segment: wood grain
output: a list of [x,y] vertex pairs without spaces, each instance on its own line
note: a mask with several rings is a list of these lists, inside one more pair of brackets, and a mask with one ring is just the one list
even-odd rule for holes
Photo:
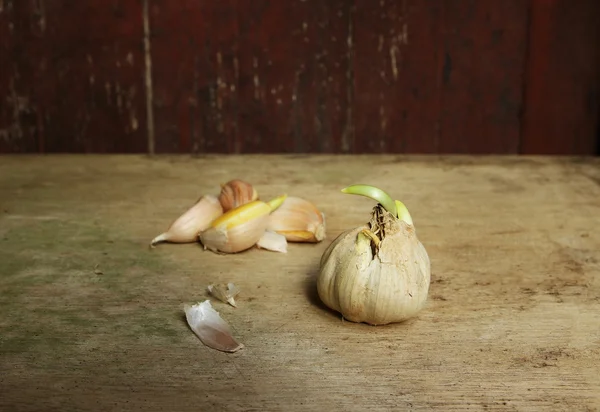
[[143,70],[142,37],[142,11],[140,2],[114,1],[109,4],[102,1],[77,2],[53,1],[17,1],[5,0],[0,15],[0,65],[2,69],[0,79],[0,150],[6,152],[145,152],[146,146]]
[[115,153],[504,153],[596,154],[598,141],[600,55],[596,47],[600,34],[594,20],[600,9],[597,1],[535,0],[526,1],[422,0],[329,0],[183,1],[148,0],[75,3],[68,0],[0,1],[0,153],[20,152]]
[[157,152],[233,152],[237,131],[237,79],[238,75],[237,44],[237,14],[235,1],[201,2],[189,0],[180,2],[175,6],[167,0],[150,0],[149,12],[152,31],[152,48],[155,124]]
[[442,153],[517,153],[519,149],[520,133],[520,116],[523,109],[523,74],[527,49],[528,21],[528,5],[526,1],[516,0],[503,1],[501,5],[492,1],[456,1],[448,0],[442,2],[441,44],[437,47],[440,55],[439,66],[441,70],[441,92],[440,135],[437,150]]
[[[0,409],[13,411],[118,410],[311,410],[378,411],[401,410],[480,411],[484,410],[555,411],[599,410],[600,406],[600,328],[600,235],[593,228],[600,226],[600,162],[570,158],[353,156],[254,156],[173,157],[169,156],[4,156],[0,165],[0,311]],[[357,182],[384,182],[383,188],[406,203],[433,264],[428,306],[413,321],[378,328],[348,322],[323,307],[315,292],[315,278],[321,253],[340,232],[364,223],[374,203],[362,197],[342,195],[339,188]],[[218,192],[219,182],[238,177],[251,181],[264,199],[286,192],[313,201],[327,216],[327,240],[315,245],[290,244],[287,255],[254,249],[237,255],[217,255],[198,246],[164,244],[150,250],[147,243],[202,194]],[[214,305],[246,348],[231,355],[204,346],[184,323],[183,304],[204,300],[209,283],[232,281],[241,288],[237,309],[213,300]]]
[[599,132],[600,94],[600,53],[598,47],[600,40],[600,31],[597,24],[600,13],[600,3],[592,0],[584,0],[574,3],[562,0],[532,0],[528,61],[526,75],[526,107],[524,113],[521,152],[527,154],[595,154],[600,148]]
[[353,133],[352,110],[352,87],[350,37],[351,3],[344,0],[322,1],[310,0],[306,1],[292,0],[287,2],[263,0],[238,3],[240,76],[239,93],[239,150],[246,153],[265,152],[348,152],[352,150]]
[[440,138],[441,86],[439,81],[441,73],[438,63],[440,59],[440,27],[442,20],[439,4],[418,1],[374,2],[366,0],[357,0],[353,36],[355,46],[353,64],[355,91],[355,125],[357,138],[356,151],[371,153],[402,152],[437,153]]

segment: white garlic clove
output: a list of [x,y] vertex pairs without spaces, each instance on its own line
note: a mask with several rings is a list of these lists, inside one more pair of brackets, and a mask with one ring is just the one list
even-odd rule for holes
[[219,195],[219,200],[225,212],[258,199],[258,194],[251,184],[239,179],[234,179],[222,185],[220,194]]
[[186,305],[184,308],[188,325],[200,340],[207,346],[220,351],[234,353],[245,346],[236,340],[233,336],[230,328],[226,321],[223,320],[217,311],[213,309],[209,299],[205,301],[192,306]]
[[286,237],[278,233],[266,230],[256,244],[259,248],[271,251],[283,253],[287,253],[287,242]]
[[228,303],[233,307],[237,307],[235,300],[235,298],[240,292],[239,288],[238,288],[231,282],[226,285],[214,285],[212,284],[208,286],[208,290],[210,294],[211,294],[223,302]]
[[288,196],[281,206],[270,215],[267,229],[285,236],[288,242],[297,242],[316,243],[322,241],[326,236],[326,229],[325,216],[314,204],[307,200],[299,197]]
[[197,202],[184,213],[171,223],[167,231],[155,237],[151,242],[150,246],[153,247],[160,242],[183,243],[189,243],[196,242],[198,234],[209,227],[212,221],[213,221],[223,214],[223,210],[219,200],[214,196],[210,195],[206,195],[199,198]]

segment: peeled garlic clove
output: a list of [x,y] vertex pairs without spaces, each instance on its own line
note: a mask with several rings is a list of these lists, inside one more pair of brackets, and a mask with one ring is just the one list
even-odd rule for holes
[[286,237],[278,233],[267,230],[258,241],[256,244],[259,248],[282,253],[287,253],[287,242]]
[[220,316],[218,312],[213,309],[209,300],[191,306],[187,305],[184,308],[188,325],[200,340],[208,347],[225,352],[235,352],[244,347],[244,345],[238,342],[233,336],[229,325]]
[[251,202],[258,199],[258,194],[251,184],[239,179],[234,179],[222,185],[220,194],[219,195],[219,200],[225,212]]
[[326,236],[326,226],[324,214],[312,203],[302,198],[289,196],[278,209],[269,215],[269,223],[266,229],[283,235],[290,242],[303,242],[316,243],[322,241]]
[[233,283],[229,283],[226,285],[209,285],[208,290],[212,295],[223,302],[228,303],[233,307],[237,307],[235,300],[235,298],[240,292],[239,288],[237,288]]
[[209,228],[199,234],[199,238],[205,249],[208,249],[214,252],[231,253],[237,253],[248,249],[254,246],[263,235],[267,228],[269,214],[280,206],[287,196],[284,195],[267,202],[256,200],[238,207],[227,212],[212,222]]
[[156,244],[161,242],[182,243],[189,243],[196,242],[198,234],[209,227],[211,222],[223,214],[223,210],[219,200],[214,196],[210,195],[206,195],[201,197],[195,204],[179,217],[171,224],[167,231],[154,238],[151,242],[151,247],[155,247]]

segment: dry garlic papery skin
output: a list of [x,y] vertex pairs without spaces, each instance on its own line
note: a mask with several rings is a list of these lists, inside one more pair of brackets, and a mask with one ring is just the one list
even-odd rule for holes
[[334,240],[325,251],[321,259],[317,287],[319,296],[325,305],[342,314],[345,319],[355,322],[362,322],[373,325],[383,325],[407,320],[417,315],[426,304],[430,283],[430,259],[424,247],[417,237],[410,215],[401,202],[395,203],[395,207],[400,207],[400,218],[389,212],[380,203],[373,208],[371,220],[368,224],[345,231]]
[[187,323],[199,339],[208,347],[225,352],[235,352],[244,347],[244,345],[238,342],[233,336],[230,328],[226,321],[222,319],[217,311],[213,309],[209,300],[205,300],[204,302],[196,304],[192,306],[186,305],[184,309],[186,316]]
[[189,243],[196,242],[198,234],[209,227],[211,222],[223,214],[223,210],[219,200],[214,196],[210,195],[206,195],[199,198],[197,202],[171,224],[167,231],[159,235],[152,240],[150,246],[154,248],[156,244],[161,242],[182,243]]
[[234,307],[238,307],[235,301],[235,297],[241,292],[233,283],[229,283],[226,285],[208,285],[208,292],[223,302],[228,303]]
[[326,236],[326,227],[324,214],[311,202],[302,198],[289,196],[278,209],[271,214],[269,218],[268,230],[281,234],[290,242],[298,242],[317,243],[323,240]]
[[258,194],[251,184],[239,179],[235,179],[221,185],[221,191],[219,195],[219,200],[225,212],[251,202],[258,199]]
[[214,252],[229,253],[238,253],[253,247],[265,233],[267,227],[269,214],[280,206],[287,196],[283,195],[268,202],[256,200],[238,207],[227,212],[212,222],[209,228],[199,234],[199,238],[205,249],[208,249]]
[[275,252],[283,253],[287,253],[287,242],[286,237],[280,234],[267,230],[266,230],[256,244],[259,248]]

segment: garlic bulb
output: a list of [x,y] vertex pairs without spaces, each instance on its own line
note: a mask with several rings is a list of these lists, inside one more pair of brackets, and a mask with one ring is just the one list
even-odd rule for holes
[[290,242],[307,242],[316,243],[322,241],[325,237],[325,217],[323,213],[318,210],[314,204],[302,198],[289,196],[278,209],[269,216],[269,223],[266,229],[283,235]]
[[258,199],[258,194],[251,184],[239,179],[234,179],[222,185],[220,194],[219,195],[219,200],[225,212]]
[[197,202],[171,224],[167,231],[155,237],[151,242],[151,247],[155,247],[156,244],[164,241],[175,243],[189,243],[196,242],[198,234],[209,227],[212,221],[223,214],[223,210],[219,200],[214,196],[210,195],[206,195],[199,198]]
[[230,210],[212,222],[209,228],[199,234],[199,238],[205,249],[209,249],[214,252],[231,253],[237,253],[248,249],[254,246],[264,234],[266,230],[268,222],[268,217],[271,212],[280,206],[287,196],[283,195],[268,202],[257,200],[251,202]]
[[[417,237],[410,215],[404,205],[398,201],[394,202],[389,198],[382,202],[394,212],[390,212],[380,204],[375,206],[369,223],[343,232],[332,242],[322,255],[317,283],[317,290],[320,298],[326,306],[341,313],[345,319],[355,322],[362,322],[373,325],[382,325],[406,320],[414,316],[424,308],[427,299],[430,282],[430,259],[424,247]],[[364,194],[365,186],[355,186],[345,189],[345,193]]]

